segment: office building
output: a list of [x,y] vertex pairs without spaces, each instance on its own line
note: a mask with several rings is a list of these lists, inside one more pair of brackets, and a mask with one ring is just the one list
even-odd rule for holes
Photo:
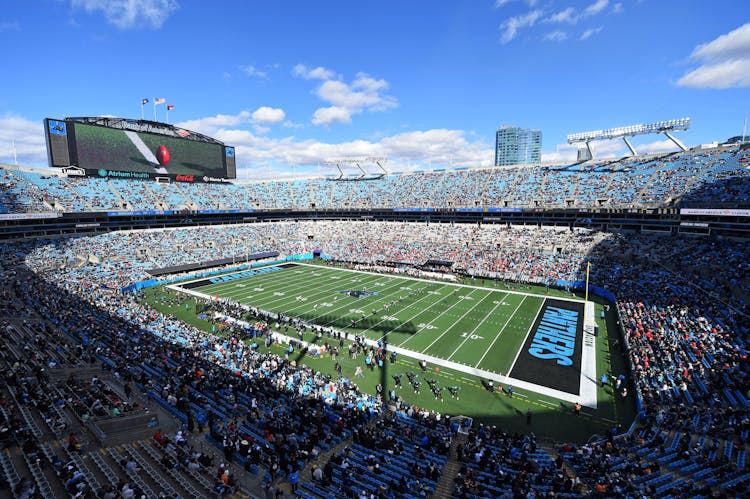
[[538,164],[541,160],[541,130],[536,130],[522,129],[518,127],[504,125],[496,131],[495,166],[504,166],[520,164]]

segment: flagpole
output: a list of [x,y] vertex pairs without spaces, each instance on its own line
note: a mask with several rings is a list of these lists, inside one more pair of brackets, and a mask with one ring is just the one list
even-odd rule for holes
[[169,121],[169,107],[167,104],[166,111],[166,122],[168,125]]
[[142,99],[141,110],[141,119],[143,122],[144,118],[144,104]]
[[154,98],[153,103],[154,120],[156,123],[156,98]]

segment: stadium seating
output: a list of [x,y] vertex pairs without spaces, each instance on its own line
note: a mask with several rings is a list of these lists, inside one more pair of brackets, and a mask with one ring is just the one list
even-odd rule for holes
[[[750,383],[748,305],[750,278],[745,241],[618,233],[552,227],[389,224],[383,222],[319,221],[266,223],[103,234],[91,237],[3,242],[0,272],[7,286],[1,292],[2,362],[6,384],[2,396],[3,445],[17,446],[19,460],[0,452],[2,475],[16,497],[92,491],[103,497],[108,489],[132,488],[155,498],[160,493],[155,484],[168,480],[170,494],[203,495],[236,491],[237,484],[218,481],[215,473],[192,456],[177,434],[163,442],[136,442],[105,452],[78,453],[65,439],[64,428],[90,418],[139,410],[110,386],[87,378],[52,384],[46,371],[100,365],[132,383],[179,422],[207,427],[205,441],[238,470],[279,483],[326,452],[324,480],[302,479],[298,496],[316,498],[366,493],[386,497],[421,497],[435,492],[456,434],[448,422],[398,411],[386,417],[379,402],[347,380],[335,380],[274,355],[253,353],[147,308],[120,288],[149,277],[147,269],[269,251],[300,255],[320,248],[333,259],[384,271],[383,261],[421,264],[430,259],[453,261],[453,269],[474,275],[553,286],[582,279],[585,263],[592,262],[591,283],[616,292],[615,310],[624,332],[621,348],[632,370],[611,383],[616,396],[626,396],[625,387],[639,400],[638,423],[585,445],[566,444],[554,449],[540,450],[533,435],[509,435],[501,429],[476,425],[458,453],[459,472],[451,481],[453,497],[497,497],[514,494],[696,496],[744,494],[750,481],[746,448],[750,435]],[[67,211],[281,209],[389,207],[565,206],[746,206],[750,198],[747,151],[718,149],[553,167],[491,168],[393,174],[376,181],[335,182],[325,178],[221,184],[158,184],[109,179],[79,179],[5,166],[0,172],[0,212],[8,213]],[[259,324],[259,338],[266,339],[269,329]]]
[[188,183],[161,184],[118,179],[72,178],[39,170],[3,168],[5,179],[0,190],[0,210],[11,212],[42,211],[81,211],[123,209],[135,210],[298,209],[363,208],[518,207],[522,208],[707,206],[746,205],[750,200],[750,174],[747,169],[749,153],[740,151],[735,147],[569,165],[441,170],[391,174],[375,181],[356,181],[357,177],[345,177],[346,181],[333,182],[331,177],[200,185]]

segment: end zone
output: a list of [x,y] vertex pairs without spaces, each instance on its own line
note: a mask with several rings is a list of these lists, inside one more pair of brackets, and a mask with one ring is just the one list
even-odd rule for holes
[[571,396],[587,407],[595,408],[597,404],[596,397],[596,372],[594,330],[593,325],[594,309],[592,301],[584,303],[547,298],[542,305],[522,347],[507,376],[537,385],[543,394],[547,390],[566,393],[568,401]]

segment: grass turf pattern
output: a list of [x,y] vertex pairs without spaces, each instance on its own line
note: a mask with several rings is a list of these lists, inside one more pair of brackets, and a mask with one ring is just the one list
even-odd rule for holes
[[[378,383],[384,386],[384,393],[394,389],[404,403],[435,410],[445,414],[461,414],[514,431],[533,431],[541,437],[582,442],[595,433],[603,434],[618,422],[627,428],[634,415],[632,402],[614,397],[609,386],[597,389],[598,409],[585,409],[580,417],[574,417],[571,404],[545,395],[518,389],[512,399],[502,392],[487,393],[479,378],[461,371],[442,367],[436,372],[432,365],[427,372],[420,371],[417,362],[422,352],[505,374],[514,361],[547,295],[571,298],[570,294],[554,289],[535,288],[528,293],[511,284],[489,281],[466,281],[468,286],[379,274],[350,271],[327,265],[293,265],[278,271],[215,283],[201,282],[191,288],[212,297],[227,298],[269,311],[278,312],[373,339],[386,338],[391,345],[401,345],[416,353],[413,357],[401,354],[395,363],[386,362],[384,369],[364,370],[363,378],[354,378],[356,366],[365,366],[361,355],[355,361],[346,354],[346,346],[338,358],[344,376],[354,380],[363,391],[374,393]],[[214,330],[214,324],[198,318],[192,306],[193,297],[156,287],[144,293],[144,299],[161,312],[172,315],[207,331]],[[600,332],[597,342],[597,373],[617,374],[622,369],[620,356],[611,357],[612,341],[607,336],[606,321],[598,319],[603,305],[598,302],[596,311]],[[332,357],[301,356],[295,351],[294,360],[336,377]],[[392,375],[403,374],[414,370],[423,382],[421,392],[416,394],[404,376],[401,388],[395,390]],[[430,378],[444,387],[459,387],[459,398],[452,398],[446,389],[441,401],[434,398],[426,383]],[[530,408],[534,414],[531,426],[525,424],[525,414]],[[285,346],[273,345],[269,350],[283,356]],[[307,332],[303,340],[316,343],[315,334]],[[297,337],[293,327],[287,334]],[[322,341],[336,342],[324,336]],[[219,327],[217,334],[227,334]],[[364,290],[368,293],[345,293]],[[358,320],[352,328],[351,319]]]

